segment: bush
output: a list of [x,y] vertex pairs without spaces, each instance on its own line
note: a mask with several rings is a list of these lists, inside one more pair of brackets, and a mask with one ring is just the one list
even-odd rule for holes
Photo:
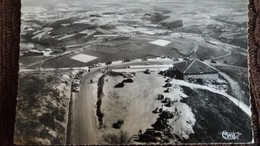
[[115,88],[120,88],[124,87],[124,83],[122,82],[123,83],[118,83],[118,84],[113,87]]
[[39,121],[44,125],[50,127],[55,127],[55,123],[53,115],[50,113],[45,113],[40,117]]
[[114,134],[109,133],[111,134],[107,134],[103,135],[104,140],[109,144],[127,144],[131,143],[132,139],[132,137],[130,137],[130,135],[125,131],[121,130],[116,134],[112,133]]
[[56,137],[58,138],[54,138],[52,141],[52,144],[56,144],[54,145],[58,144],[62,144],[62,138],[60,137]]
[[54,81],[54,77],[53,76],[49,76],[46,78],[46,82],[49,83]]
[[124,123],[124,121],[123,120],[119,120],[111,126],[113,126],[113,128],[118,129],[122,128],[121,127]]

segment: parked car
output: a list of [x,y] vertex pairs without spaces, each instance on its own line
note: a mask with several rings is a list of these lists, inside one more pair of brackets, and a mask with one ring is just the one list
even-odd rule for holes
[[127,79],[122,82],[127,83],[133,83],[133,80],[128,78],[129,79]]
[[143,72],[146,74],[150,74],[151,73],[149,69],[148,69]]
[[218,63],[214,60],[210,60],[210,63]]
[[186,57],[182,60],[188,61],[189,60],[191,59],[187,57]]
[[157,130],[151,129],[147,129],[144,133],[139,135],[139,140],[145,142],[157,142],[161,140],[163,135],[163,132]]
[[79,85],[81,81],[78,79],[74,79],[73,81],[73,85],[79,86],[77,85]]
[[80,87],[76,86],[75,85],[72,89],[73,92],[79,92],[80,91]]
[[124,87],[124,83],[122,82],[114,86],[116,88],[123,88]]

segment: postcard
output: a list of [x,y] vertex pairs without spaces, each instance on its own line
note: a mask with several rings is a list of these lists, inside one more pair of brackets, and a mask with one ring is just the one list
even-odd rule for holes
[[18,145],[26,145],[35,144],[39,145],[92,144],[100,145],[105,144],[214,144],[240,143],[249,144],[254,142],[252,128],[247,59],[248,61],[247,44],[247,1],[243,0],[103,0],[44,0],[22,0],[21,31],[18,96],[14,143]]

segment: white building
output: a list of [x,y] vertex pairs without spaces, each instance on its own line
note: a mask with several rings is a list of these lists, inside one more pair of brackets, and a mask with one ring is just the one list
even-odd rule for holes
[[218,80],[219,75],[217,70],[208,64],[200,60],[196,59],[192,60],[191,60],[177,64],[176,63],[175,67],[178,71],[181,76],[181,78],[185,80],[194,79],[214,80]]

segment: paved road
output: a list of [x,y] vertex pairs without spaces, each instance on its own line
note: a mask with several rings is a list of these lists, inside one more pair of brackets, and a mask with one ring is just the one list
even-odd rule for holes
[[96,84],[91,84],[87,82],[86,83],[86,79],[92,78],[96,75],[96,71],[94,71],[84,75],[83,78],[84,82],[82,84],[80,92],[72,94],[72,103],[70,121],[71,119],[71,131],[70,140],[71,144],[95,144],[97,143],[96,136],[97,131],[96,133],[97,126],[95,120],[96,120],[95,113],[96,112],[94,106],[96,102],[97,91]]
[[231,55],[232,53],[232,51],[228,48],[226,48],[228,47],[222,44],[220,44],[222,45],[218,44],[219,49],[221,47],[227,51],[227,53],[223,55],[211,58],[211,60],[215,60],[219,59],[224,58]]
[[244,70],[248,70],[248,68],[246,67],[236,66],[227,64],[219,63],[212,63],[208,62],[208,64],[212,65],[210,66],[219,67],[227,67],[239,69]]

